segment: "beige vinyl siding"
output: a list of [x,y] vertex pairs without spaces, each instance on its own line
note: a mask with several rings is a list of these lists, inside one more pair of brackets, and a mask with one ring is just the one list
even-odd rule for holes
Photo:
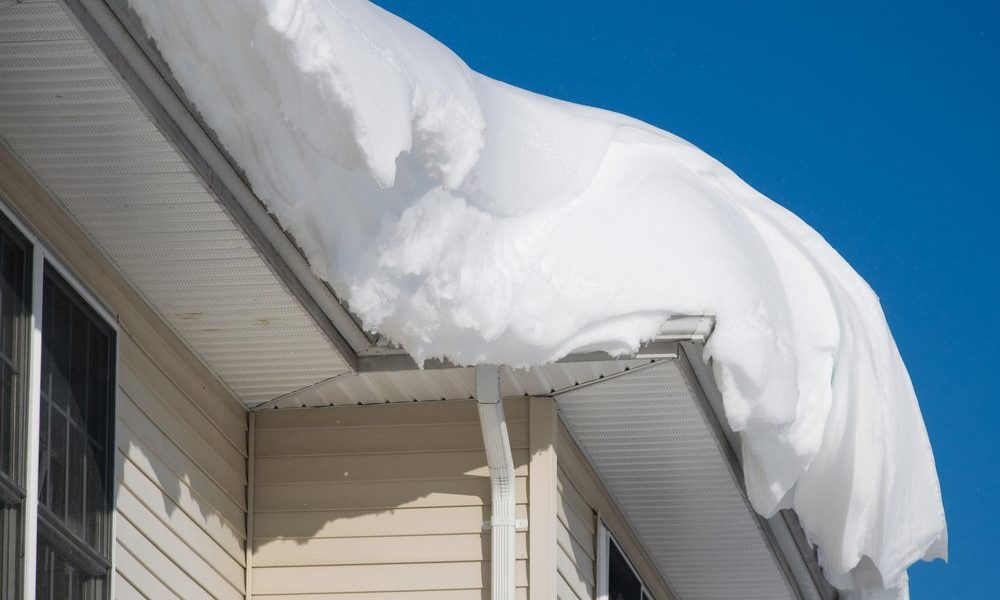
[[119,345],[116,444],[115,589],[117,598],[238,600],[244,598],[246,505],[246,412],[179,340],[106,259],[55,201],[0,147],[0,194],[68,269],[118,319]]
[[[474,400],[423,403],[388,404],[263,412],[256,414],[254,460],[253,593],[256,600],[365,600],[484,599],[489,597],[489,534],[481,529],[490,512],[489,474]],[[528,517],[529,405],[526,397],[504,401],[517,475],[517,509],[519,518]],[[517,597],[527,598],[527,532],[517,533]]]
[[[207,415],[204,405],[221,400],[204,394],[196,404],[172,384],[135,342],[127,338],[120,343],[117,437],[117,511],[116,534],[119,555],[128,555],[131,560],[117,562],[118,573],[140,596],[197,599],[239,600],[244,597],[246,459],[235,440],[228,436],[244,435],[234,414],[221,428]],[[126,599],[125,591],[119,589],[118,596]]]
[[561,600],[589,600],[595,598],[596,513],[569,479],[564,469],[560,467],[558,471],[557,488],[557,569],[559,578],[557,592],[557,597]]

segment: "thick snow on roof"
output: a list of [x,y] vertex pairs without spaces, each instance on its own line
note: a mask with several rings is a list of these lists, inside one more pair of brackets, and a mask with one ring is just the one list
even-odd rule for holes
[[183,89],[245,172],[258,196],[301,245],[318,274],[329,281],[366,325],[402,343],[417,359],[444,355],[460,363],[498,363],[520,366],[551,361],[574,350],[601,349],[616,353],[633,350],[673,315],[711,313],[718,321],[707,347],[732,429],[741,432],[748,490],[756,510],[768,516],[781,507],[795,508],[832,583],[868,597],[887,587],[891,597],[906,596],[906,566],[946,554],[946,525],[932,453],[913,389],[874,292],[812,228],[747,185],[726,167],[682,139],[628,117],[535,95],[473,72],[453,53],[417,28],[362,0],[131,0]]

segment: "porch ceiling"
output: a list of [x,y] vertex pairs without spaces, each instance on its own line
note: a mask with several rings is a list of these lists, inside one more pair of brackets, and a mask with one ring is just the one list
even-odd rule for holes
[[0,141],[33,173],[196,355],[244,402],[254,405],[351,370],[350,363],[263,253],[142,107],[61,2],[40,1],[19,3],[0,2]]

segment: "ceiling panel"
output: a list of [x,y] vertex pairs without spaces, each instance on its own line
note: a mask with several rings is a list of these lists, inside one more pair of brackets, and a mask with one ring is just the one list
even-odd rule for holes
[[648,552],[682,600],[791,600],[796,596],[738,482],[705,413],[700,388],[680,360],[670,360],[619,377],[556,394],[560,415],[621,509],[640,536]]

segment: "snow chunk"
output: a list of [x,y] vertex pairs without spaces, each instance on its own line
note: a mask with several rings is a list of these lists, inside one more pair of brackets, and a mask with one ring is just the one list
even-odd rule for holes
[[520,367],[554,360],[576,349],[632,352],[672,315],[714,314],[718,324],[707,346],[730,426],[741,433],[748,491],[755,508],[766,516],[783,507],[795,508],[832,584],[865,597],[906,597],[906,567],[915,560],[946,556],[946,526],[932,452],[909,378],[873,291],[816,232],[685,140],[628,117],[539,96],[478,75],[445,47],[409,24],[363,0],[130,0],[177,78],[227,149],[245,170],[256,193],[302,246],[317,273],[331,283],[366,325],[402,343],[418,359],[444,355],[459,363],[499,363]]

